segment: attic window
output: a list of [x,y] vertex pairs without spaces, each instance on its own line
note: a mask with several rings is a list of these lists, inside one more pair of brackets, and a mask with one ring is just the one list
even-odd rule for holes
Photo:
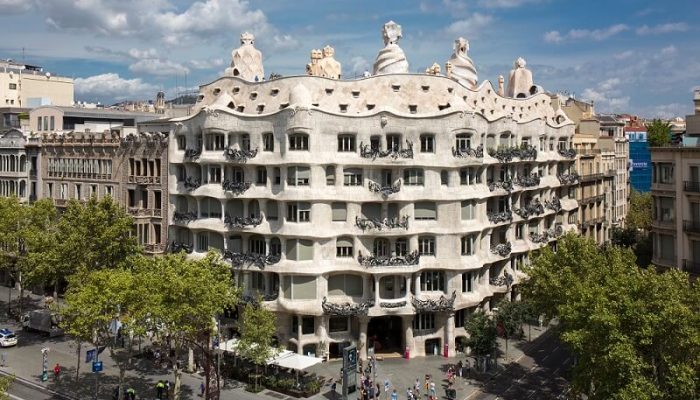
[[488,89],[487,92],[487,94],[491,94],[492,90],[491,92],[491,89]]
[[522,119],[523,118],[523,114],[519,114],[519,119]]
[[481,101],[482,103],[485,102],[485,97],[481,97]]
[[423,91],[424,92],[428,92],[430,88],[430,86],[428,85],[422,85],[421,88]]
[[325,91],[327,95],[331,95],[333,93],[334,89],[330,88],[326,88]]
[[312,106],[317,107],[319,106],[319,103],[312,103]]
[[202,94],[200,94],[197,99],[197,102],[200,102],[204,100],[204,95]]
[[399,85],[401,84],[392,84],[391,86],[394,92],[398,92],[399,91],[401,86]]
[[283,109],[288,107],[289,105],[289,103],[281,103],[279,107],[281,108],[279,109]]
[[264,111],[265,105],[263,104],[259,104],[257,107],[257,109],[258,113],[262,113]]
[[250,98],[251,100],[255,100],[257,97],[258,93],[254,91],[250,93]]
[[238,86],[234,87],[233,88],[232,92],[234,95],[239,93],[240,91],[240,87],[236,87]]
[[453,88],[451,87],[450,87],[446,90],[448,90],[448,93],[452,93],[453,92]]
[[367,110],[373,110],[375,107],[375,105],[373,104],[367,104],[366,106]]
[[441,111],[447,109],[451,107],[450,103],[445,103],[447,104],[440,104],[438,105],[438,109]]
[[232,101],[228,103],[227,107],[231,109],[235,109],[235,105],[234,105],[233,101]]
[[275,88],[271,90],[270,94],[271,96],[275,96],[279,94],[279,89]]
[[218,96],[220,94],[221,90],[221,89],[217,87],[218,88],[214,88],[213,93],[213,95]]
[[414,105],[409,105],[409,110],[411,114],[416,114],[417,112],[417,105],[413,104]]
[[351,93],[354,98],[358,98],[360,94],[360,91],[358,90],[353,90]]
[[485,115],[485,109],[482,108],[480,111],[482,115]]
[[345,113],[347,112],[348,104],[339,104],[340,111],[341,113]]
[[243,113],[245,108],[243,105],[239,105],[241,106],[238,106],[237,111]]

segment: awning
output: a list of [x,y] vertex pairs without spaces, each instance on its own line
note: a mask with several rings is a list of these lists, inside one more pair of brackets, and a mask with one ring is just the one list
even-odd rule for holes
[[[276,365],[283,368],[287,368],[301,371],[322,362],[322,358],[311,357],[298,354],[288,350],[282,350],[265,362],[269,365]],[[218,349],[224,352],[236,353],[239,340],[234,338],[219,344]]]

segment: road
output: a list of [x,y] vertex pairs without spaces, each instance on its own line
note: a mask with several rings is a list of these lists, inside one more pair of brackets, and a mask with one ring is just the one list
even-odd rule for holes
[[470,395],[466,400],[514,400],[535,399],[540,400],[555,399],[567,390],[568,383],[565,377],[572,364],[572,357],[570,353],[553,334],[549,339],[540,341],[526,352],[518,362],[512,364],[499,376]]
[[15,400],[63,400],[63,397],[56,396],[48,393],[44,390],[41,390],[29,385],[24,384],[23,382],[15,381],[12,385],[8,392],[10,399]]

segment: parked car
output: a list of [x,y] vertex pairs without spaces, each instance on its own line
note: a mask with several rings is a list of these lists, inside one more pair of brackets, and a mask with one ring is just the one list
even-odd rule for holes
[[14,332],[8,329],[0,329],[0,347],[9,347],[17,345],[18,341],[17,337]]

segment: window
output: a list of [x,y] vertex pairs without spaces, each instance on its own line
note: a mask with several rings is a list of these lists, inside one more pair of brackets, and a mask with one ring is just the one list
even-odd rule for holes
[[179,135],[177,136],[176,137],[177,145],[177,149],[180,150],[185,150],[186,148],[186,137],[183,135]]
[[264,167],[257,167],[256,172],[256,184],[258,185],[265,186],[267,183],[267,169]]
[[404,184],[408,186],[422,186],[424,183],[424,173],[422,169],[405,169],[404,172]]
[[274,137],[273,133],[264,133],[263,136],[263,151],[270,152],[274,151]]
[[197,247],[198,251],[203,252],[208,250],[209,248],[209,238],[208,233],[204,232],[200,232],[202,233],[197,234]]
[[471,220],[475,219],[476,202],[474,200],[470,200],[468,201],[462,201],[461,204],[461,219],[464,220]]
[[316,278],[312,276],[290,275],[292,276],[284,276],[282,280],[282,287],[283,297],[290,299],[316,299]]
[[443,271],[431,270],[426,270],[421,273],[421,279],[420,283],[422,291],[444,291],[445,287],[445,275]]
[[420,145],[421,143],[420,151],[423,153],[434,153],[435,151],[435,138],[433,135],[425,134],[420,136]]
[[61,186],[60,199],[66,199],[68,194],[68,186],[66,183],[62,183]]
[[290,260],[300,261],[309,260],[313,260],[313,242],[309,240],[295,239],[291,239],[286,241],[286,258]]
[[431,330],[435,329],[435,313],[421,313],[416,315],[413,321],[413,330],[420,331]]
[[344,186],[362,186],[363,182],[362,169],[352,168],[350,169],[344,169],[343,173],[344,181]]
[[404,238],[397,238],[395,242],[395,255],[398,256],[406,256],[408,253],[408,241]]
[[[217,165],[212,165],[214,166],[209,166],[208,171],[208,182],[211,183],[221,183],[222,179],[222,172],[221,167]],[[241,177],[240,181],[244,180]]]
[[473,277],[472,272],[467,272],[462,274],[462,291],[463,293],[472,292],[473,290]]
[[241,143],[240,145],[241,149],[246,150],[250,150],[250,135],[248,134],[242,134],[241,137]]
[[328,166],[325,168],[326,180],[326,185],[333,186],[335,185],[335,176],[336,170],[335,166]]
[[477,168],[464,168],[460,169],[460,185],[471,185],[476,184],[481,182],[481,178]]
[[457,136],[456,134],[456,139],[455,146],[457,150],[463,151],[467,149],[471,148],[471,135],[467,134],[458,134]]
[[213,150],[223,150],[224,148],[225,136],[222,134],[211,134],[206,137],[205,149],[210,151]]
[[288,204],[287,213],[287,222],[310,222],[310,203],[306,202],[300,202],[298,203],[292,203]]
[[328,296],[356,296],[358,297],[363,295],[363,278],[357,275],[347,274],[338,274],[332,275],[328,278]]
[[659,207],[658,220],[665,222],[674,222],[674,216],[675,202],[674,198],[668,197],[659,197]]
[[414,208],[414,218],[417,220],[437,220],[437,212],[436,203],[432,202],[416,202]]
[[373,245],[373,254],[377,257],[385,257],[389,256],[389,241],[386,239],[384,239],[379,238],[374,240]]
[[332,214],[332,221],[336,221],[336,222],[340,221],[345,222],[347,219],[347,204],[343,202],[334,202],[331,204]]
[[476,250],[477,238],[477,234],[473,234],[462,237],[461,242],[461,255],[474,255]]
[[265,218],[269,221],[274,220],[278,220],[278,202],[272,200],[268,200],[266,206],[266,213]]
[[674,167],[672,163],[658,163],[659,177],[659,183],[664,184],[674,184]]
[[387,145],[387,149],[395,151],[401,150],[401,136],[397,134],[389,134],[391,135],[387,135],[386,139]]
[[381,137],[379,136],[371,136],[370,141],[370,148],[373,150],[380,150],[381,146]]
[[419,237],[418,243],[419,249],[419,254],[424,255],[435,256],[435,238],[430,236],[424,237]]
[[466,309],[461,309],[455,312],[455,327],[465,327],[467,320],[468,322],[469,313],[468,309],[464,308]]
[[79,200],[82,199],[82,188],[81,184],[75,184],[75,198]]
[[519,223],[518,225],[517,223],[515,230],[515,234],[516,240],[524,239],[523,238],[524,229],[524,225],[523,223]]
[[309,150],[309,136],[305,134],[297,133],[289,135],[289,150],[296,151],[302,151]]
[[37,119],[37,130],[40,131],[42,130],[42,118],[40,115]]
[[447,186],[449,183],[449,175],[447,170],[441,170],[440,173],[441,185]]
[[329,333],[347,332],[349,329],[348,317],[342,316],[335,317],[329,317]]
[[111,197],[113,194],[113,187],[108,185],[109,186],[105,186],[105,195],[107,195]]
[[281,171],[279,167],[274,167],[273,172],[273,184],[276,185],[280,185],[281,183]]
[[291,186],[308,186],[310,178],[310,168],[303,166],[293,166],[287,168],[287,184]]
[[17,84],[15,83],[9,83],[9,90],[16,90],[17,88]]
[[313,334],[315,331],[315,321],[314,317],[308,316],[304,317],[302,317],[302,334],[306,335],[307,334]]
[[354,135],[344,134],[342,135],[338,135],[338,152],[354,152],[356,149],[356,140]]
[[50,120],[49,129],[52,131],[56,130],[55,129],[55,118],[54,116],[50,116]]
[[262,236],[252,236],[249,240],[249,252],[253,254],[262,255],[266,255],[266,242]]
[[342,257],[346,258],[349,257],[353,257],[353,243],[352,238],[348,237],[343,237],[336,240],[336,257]]
[[49,198],[53,198],[53,183],[47,183],[47,197]]

